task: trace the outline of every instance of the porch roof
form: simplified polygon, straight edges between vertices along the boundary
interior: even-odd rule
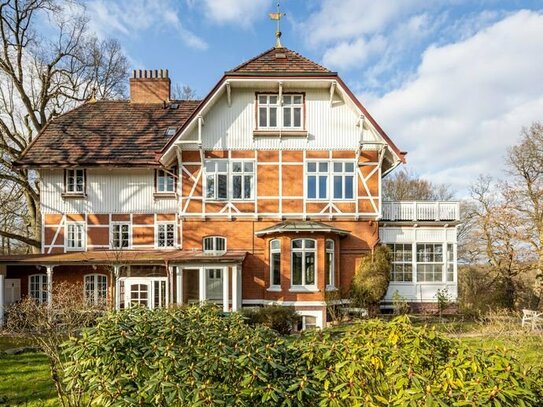
[[[120,265],[137,264],[161,264],[168,263],[172,264],[193,263],[242,263],[248,252],[233,251],[229,251],[221,255],[210,255],[200,252],[176,250],[152,250],[148,251],[132,250],[115,251],[111,250],[99,250],[101,251],[73,252],[57,254],[28,254],[22,255],[0,256],[0,264],[19,265],[106,265],[118,264]]]
[[[258,231],[255,234],[260,237],[268,234],[283,233],[298,233],[302,232],[315,233],[334,233],[343,236],[347,236],[351,232],[346,230],[340,229],[324,223],[313,221],[283,221],[272,226]]]

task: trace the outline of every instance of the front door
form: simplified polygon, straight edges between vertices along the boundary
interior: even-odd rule
[[[124,279],[124,307],[127,308],[131,306],[138,305],[144,306],[151,309],[159,307],[164,307],[168,305],[168,299],[167,278],[158,277],[148,278],[134,278],[128,277]]]

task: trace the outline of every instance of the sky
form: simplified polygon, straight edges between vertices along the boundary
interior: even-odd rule
[[[282,11],[287,14],[282,23],[283,45],[298,52],[338,73],[401,150],[408,151],[406,169],[433,182],[450,184],[459,199],[466,197],[471,183],[481,174],[502,176],[507,148],[518,141],[521,130],[537,120],[543,121],[543,0],[281,0]],[[191,86],[200,98],[205,96],[225,71],[273,46],[275,26],[266,13],[275,10],[275,0],[85,0],[91,28],[100,37],[119,40],[134,69],[169,69],[172,82]]]

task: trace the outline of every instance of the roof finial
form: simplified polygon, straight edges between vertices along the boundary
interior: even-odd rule
[[[96,87],[93,87],[91,91],[91,94],[87,101],[89,103],[96,103],[97,99],[97,91]]]
[[[277,25],[275,35],[276,39],[275,48],[282,48],[281,42],[280,39],[282,34],[280,28],[280,21],[282,17],[287,15],[285,13],[281,13],[280,8],[280,1],[278,1],[277,4],[277,10],[275,13],[271,12],[269,13],[269,17],[273,20],[277,21]]]

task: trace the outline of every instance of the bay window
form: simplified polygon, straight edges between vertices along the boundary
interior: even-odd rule
[[[291,279],[291,283],[293,287],[316,286],[316,241],[311,239],[297,239],[292,240],[291,253],[292,260],[291,271],[292,274]]]
[[[443,282],[443,271],[444,265],[443,246],[441,243],[437,244],[421,243],[423,244],[417,244],[417,282]]]
[[[275,287],[280,287],[281,263],[281,243],[279,239],[275,239],[270,242],[270,286]]]
[[[391,266],[390,280],[393,282],[413,282],[413,263],[412,244],[389,244],[388,246],[391,252]]]

